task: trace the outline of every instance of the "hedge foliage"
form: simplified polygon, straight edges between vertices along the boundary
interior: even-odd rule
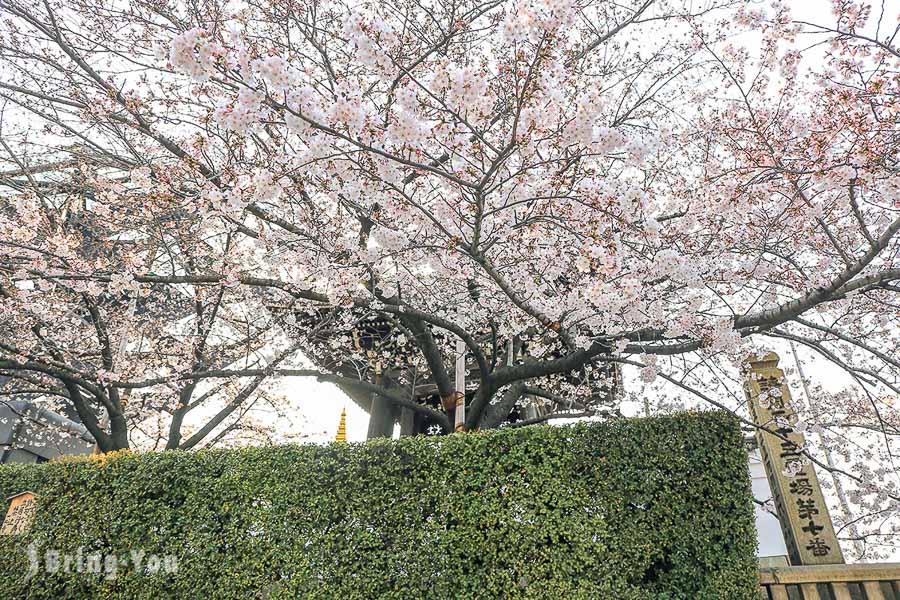
[[[366,443],[250,448],[233,451],[169,452],[23,466],[0,466],[0,492],[3,498],[29,488],[39,495],[39,512],[30,534],[0,537],[0,598],[442,598],[665,599],[717,600],[757,598],[756,541],[745,452],[736,421],[721,413],[695,413],[601,424],[513,429],[440,438],[420,437]],[[85,558],[93,553],[128,558],[132,550],[145,552],[141,570],[120,561],[113,577],[86,571],[48,573],[44,551],[49,549]],[[149,555],[177,557],[176,573],[147,570]],[[29,579],[26,546],[36,543],[41,570]]]

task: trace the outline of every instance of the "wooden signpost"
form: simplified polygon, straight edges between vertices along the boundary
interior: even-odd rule
[[[745,383],[745,388],[753,421],[762,427],[756,434],[761,455],[769,481],[791,563],[797,565],[842,564],[844,560],[815,470],[803,451],[806,447],[805,437],[794,429],[797,418],[791,403],[790,391],[784,380],[784,372],[777,367],[779,357],[771,352],[750,361]]]
[[[37,508],[37,503],[35,493],[26,490],[7,499],[10,503],[7,513],[0,529],[0,535],[15,535],[24,534],[29,532],[33,523]]]
[[[455,408],[454,419],[455,421],[454,432],[465,432],[465,401],[466,347],[462,340],[457,340],[456,345],[455,384]]]

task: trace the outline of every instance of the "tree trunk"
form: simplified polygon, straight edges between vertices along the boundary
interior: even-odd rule
[[[371,439],[379,437],[391,437],[393,433],[394,421],[394,408],[391,401],[379,395],[373,394],[370,412],[370,417],[367,438]]]

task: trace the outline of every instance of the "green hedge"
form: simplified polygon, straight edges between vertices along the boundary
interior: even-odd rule
[[[754,528],[746,455],[736,420],[720,413],[695,413],[601,424],[513,429],[438,438],[415,437],[394,441],[130,455],[29,466],[0,466],[0,492],[3,498],[28,488],[39,494],[39,511],[31,534],[0,537],[0,598],[423,598],[758,599]],[[144,567],[150,555],[177,557],[176,574],[119,563],[113,577],[77,569],[79,548],[83,559],[96,554],[127,559],[132,550],[145,552]],[[73,556],[68,572],[47,573],[47,549]],[[27,544],[35,542],[41,569],[28,579]]]

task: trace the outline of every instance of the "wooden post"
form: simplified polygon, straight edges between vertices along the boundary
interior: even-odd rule
[[[30,531],[36,512],[37,507],[35,494],[30,491],[25,491],[8,498],[9,502],[8,511],[0,529],[0,535],[16,535],[28,533]]]
[[[465,369],[466,347],[462,340],[457,340],[456,346],[455,385],[456,404],[455,402],[455,425],[454,430],[457,432],[465,432]]]
[[[796,565],[842,564],[844,560],[815,470],[802,451],[807,447],[804,436],[792,428],[798,418],[791,404],[790,391],[784,380],[784,372],[777,367],[779,357],[772,352],[750,360],[745,380],[745,387],[751,415],[755,423],[777,434],[760,430],[756,433],[761,455],[767,474],[791,562]]]

